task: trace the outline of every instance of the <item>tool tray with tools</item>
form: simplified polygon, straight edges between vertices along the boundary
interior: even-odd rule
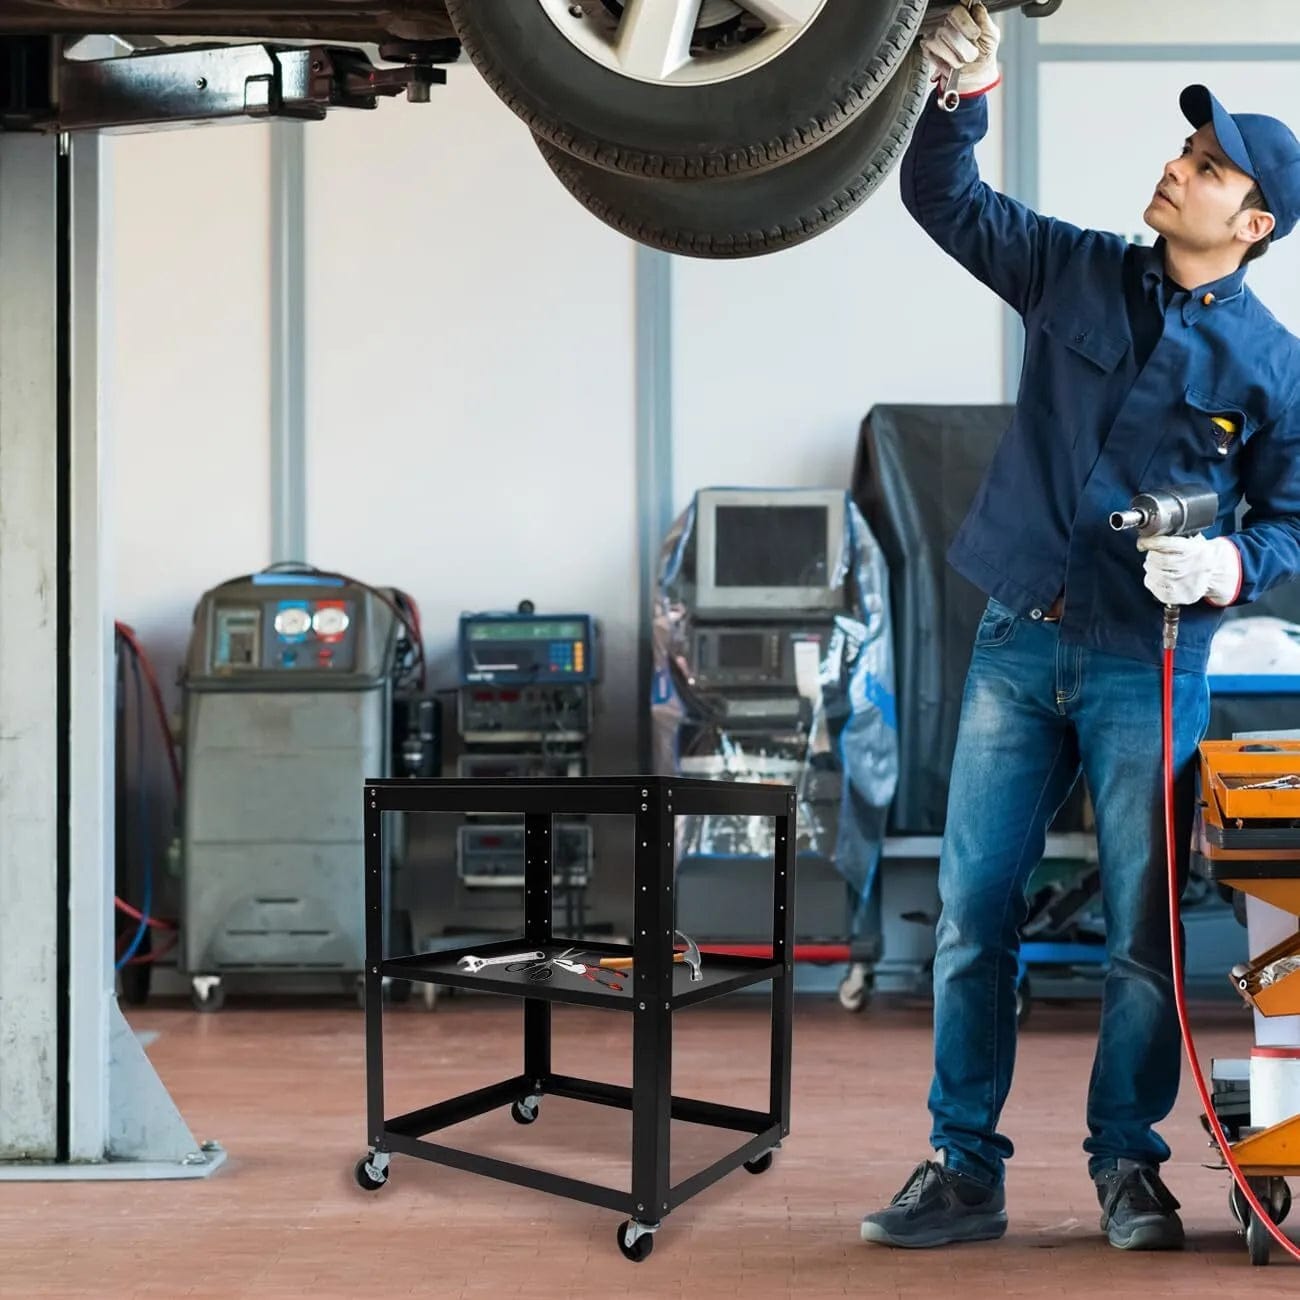
[[[633,967],[627,971],[598,967],[612,982],[593,982],[559,968],[547,980],[536,980],[522,967],[525,961],[489,965],[474,973],[459,963],[468,955],[487,957],[525,954],[532,949],[525,939],[509,939],[467,947],[385,960],[380,968],[384,976],[554,1002],[606,1007],[626,1011],[633,1009]],[[705,950],[701,957],[701,980],[693,983],[685,963],[674,964],[670,1001],[675,1010],[781,976],[781,964],[768,959],[714,954]],[[551,963],[562,958],[566,949],[573,948],[574,964],[596,965],[596,958],[634,958],[632,946],[588,941],[575,948],[565,940],[539,949]]]
[[[1208,879],[1300,918],[1300,740],[1279,738],[1201,742],[1199,757],[1199,794],[1191,846],[1191,869]],[[1232,1142],[1232,1152],[1254,1193],[1279,1224],[1286,1217],[1292,1200],[1286,1177],[1300,1175],[1300,1115],[1262,1119],[1253,1074],[1261,1056],[1291,1056],[1295,1049],[1255,1046],[1250,1060],[1215,1059],[1211,1069],[1214,1112]],[[1228,974],[1243,1000],[1263,1018],[1300,1016],[1300,936],[1294,934],[1255,953]],[[1271,1240],[1257,1215],[1234,1186],[1229,1198],[1231,1212],[1244,1232],[1252,1264],[1267,1264]]]
[[[353,1174],[362,1189],[377,1190],[387,1182],[392,1154],[405,1154],[628,1214],[617,1235],[620,1252],[636,1262],[647,1257],[665,1215],[737,1168],[764,1173],[790,1127],[796,820],[795,792],[792,786],[664,777],[375,780],[364,786],[366,922],[366,1058],[369,1153],[358,1161]],[[445,952],[383,957],[384,878],[382,873],[384,816],[390,813],[523,815],[525,858],[524,922],[520,936]],[[395,1117],[384,1116],[383,987],[385,978],[456,986],[523,999],[523,1071],[502,1082]],[[773,818],[771,955],[757,957],[704,953],[676,929],[676,818],[707,815]],[[631,1191],[589,1183],[431,1142],[428,1135],[501,1107],[522,1125],[534,1123],[548,1094],[632,1111]],[[684,1008],[766,981],[773,985],[768,1109],[753,1110],[672,1095],[672,1014]],[[579,941],[553,935],[553,825],[558,816],[619,814],[632,819],[633,942],[624,944]],[[551,1005],[557,1002],[600,1007],[633,1015],[632,1087],[555,1074],[551,1065]],[[676,1185],[670,1179],[670,1125],[675,1120],[732,1130],[742,1139],[734,1150]]]
[[[1285,911],[1300,915],[1300,740],[1255,740],[1205,741],[1200,747],[1200,792],[1192,839],[1191,862],[1194,871],[1219,885],[1252,895]],[[1229,976],[1243,998],[1266,1016],[1300,1015],[1300,967],[1299,935],[1259,953],[1233,969]]]

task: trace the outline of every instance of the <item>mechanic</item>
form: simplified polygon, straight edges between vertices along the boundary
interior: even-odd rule
[[[959,724],[940,865],[930,1142],[936,1157],[917,1166],[889,1207],[863,1219],[863,1240],[908,1248],[996,1238],[1006,1231],[1004,1168],[1014,1146],[997,1128],[1014,1070],[1019,932],[1027,914],[1026,885],[1044,850],[1046,830],[1082,771],[1094,804],[1108,957],[1084,1145],[1110,1243],[1122,1249],[1172,1249],[1184,1243],[1177,1203],[1158,1174],[1171,1151],[1154,1129],[1174,1107],[1182,1058],[1172,982],[1162,833],[1160,652],[1163,601],[1183,607],[1174,696],[1180,844],[1190,835],[1195,755],[1208,723],[1207,651],[1223,607],[1253,598],[1300,571],[1300,344],[1245,286],[1246,267],[1300,218],[1300,141],[1277,119],[1228,114],[1204,86],[1188,87],[1179,103],[1194,132],[1165,169],[1143,219],[1160,237],[1150,247],[1039,215],[981,183],[973,150],[988,128],[987,92],[999,83],[998,30],[982,4],[955,8],[925,46],[942,83],[957,68],[962,101],[953,113],[928,104],[902,166],[904,204],[935,242],[1022,315],[1027,346],[1016,412],[947,558],[990,598],[976,634]],[[1211,488],[1220,496],[1220,519],[1207,535],[1138,542],[1110,529],[1107,516],[1143,490],[1178,484]],[[1080,158],[1104,184],[1107,153],[1124,142],[1095,137]],[[1233,520],[1243,495],[1249,507],[1238,531]]]

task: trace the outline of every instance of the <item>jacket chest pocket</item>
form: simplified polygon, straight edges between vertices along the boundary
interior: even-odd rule
[[[1231,463],[1239,449],[1257,429],[1260,421],[1252,415],[1248,404],[1221,394],[1211,394],[1190,384],[1185,390],[1181,416],[1180,441],[1192,462]]]
[[[1065,350],[1067,363],[1074,362],[1082,366],[1084,375],[1109,376],[1114,372],[1129,350],[1129,341],[1127,337],[1097,323],[1061,315],[1044,317],[1042,325],[1044,332],[1058,345]]]
[[[1036,400],[1046,409],[1066,446],[1074,446],[1086,432],[1098,436],[1114,417],[1120,401],[1116,378],[1131,346],[1128,337],[1098,323],[1058,313],[1042,318],[1040,344]]]

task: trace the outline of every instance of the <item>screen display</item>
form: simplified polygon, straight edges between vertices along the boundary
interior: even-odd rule
[[[829,583],[828,513],[825,507],[804,505],[717,506],[716,515],[715,582],[719,588],[825,588]]]
[[[218,668],[255,668],[259,666],[259,648],[261,621],[260,609],[218,608],[216,612],[214,665]]]
[[[723,634],[719,636],[717,646],[717,667],[730,670],[757,669],[764,667],[765,661],[765,637],[761,634],[743,633],[741,634]]]
[[[586,635],[586,625],[581,622],[551,621],[518,622],[506,620],[500,621],[470,623],[468,631],[469,640],[475,642],[570,641],[583,641]]]

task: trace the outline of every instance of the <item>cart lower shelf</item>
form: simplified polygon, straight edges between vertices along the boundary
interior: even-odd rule
[[[549,980],[534,983],[525,973],[508,971],[504,965],[489,966],[472,975],[459,963],[464,956],[493,957],[538,950],[553,958],[575,945],[565,941],[533,945],[521,937],[385,960],[380,967],[383,977],[450,986],[559,1003],[594,1006],[626,1011],[633,1010],[637,1002],[635,969],[624,972],[623,987],[618,992],[557,969]],[[684,963],[674,967],[671,1009],[680,1009],[781,977],[784,966],[773,958],[705,950],[702,955],[701,980],[694,981]],[[584,941],[580,949],[589,957],[633,957],[631,945]]]
[[[627,1191],[564,1176],[428,1141],[427,1135],[499,1109],[509,1109],[514,1121],[528,1126],[539,1119],[544,1097],[552,1096],[629,1110],[633,1108],[632,1088],[554,1074],[540,1081],[522,1075],[388,1120],[368,1153],[355,1164],[354,1179],[363,1190],[377,1191],[388,1183],[391,1154],[402,1154],[627,1214],[629,1220],[619,1227],[618,1245],[626,1257],[638,1263],[649,1255],[663,1216],[738,1168],[760,1175],[770,1168],[783,1135],[781,1124],[770,1114],[675,1095],[671,1099],[671,1117],[675,1120],[745,1133],[748,1140],[702,1170],[669,1189],[666,1202],[656,1207],[640,1203]]]

